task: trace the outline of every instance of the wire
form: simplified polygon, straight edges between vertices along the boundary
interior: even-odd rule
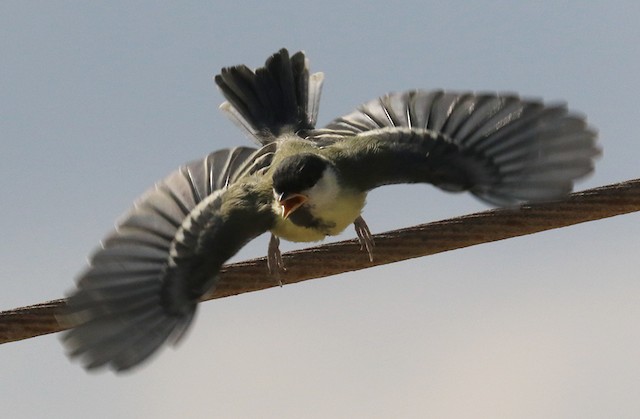
[[[279,276],[283,284],[291,284],[307,280],[329,276],[475,245],[534,233],[633,212],[640,210],[640,178],[571,194],[563,201],[535,204],[527,204],[519,207],[497,209],[387,232],[375,235],[374,262],[370,261],[366,252],[362,251],[357,239],[332,243],[283,254],[283,260],[287,270]],[[0,312],[0,344],[29,338],[63,330],[56,320],[55,315],[65,304],[64,298],[39,304]],[[279,286],[277,279],[269,275],[265,258],[258,258],[225,266],[221,272],[219,281],[214,291],[204,296],[203,301]]]

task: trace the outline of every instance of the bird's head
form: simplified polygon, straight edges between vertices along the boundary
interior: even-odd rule
[[[335,169],[328,160],[315,154],[303,153],[285,158],[274,172],[272,178],[274,195],[282,211],[281,216],[286,219],[298,209],[304,206],[310,208],[323,207],[332,203],[338,192],[338,187]]]

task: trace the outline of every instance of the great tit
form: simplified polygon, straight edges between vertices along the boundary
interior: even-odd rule
[[[283,48],[254,71],[243,65],[223,69],[214,79],[227,101],[220,107],[231,119],[260,144],[261,148],[240,147],[217,151],[181,167],[142,196],[90,258],[90,265],[80,276],[60,320],[71,329],[62,336],[70,356],[80,358],[86,368],[108,367],[121,372],[142,363],[166,341],[177,342],[190,324],[201,296],[215,287],[221,265],[252,239],[270,230],[269,263],[274,274],[283,269],[278,248],[279,239],[310,243],[341,232],[352,223],[369,257],[374,257],[372,236],[361,215],[367,192],[381,185],[404,183],[429,183],[449,192],[467,191],[493,205],[513,205],[528,201],[559,200],[572,190],[574,181],[592,172],[597,154],[596,135],[582,116],[569,112],[564,104],[547,104],[509,94],[485,94],[414,90],[382,96],[317,130],[316,126],[323,73],[310,74],[307,58],[301,51],[291,55]]]

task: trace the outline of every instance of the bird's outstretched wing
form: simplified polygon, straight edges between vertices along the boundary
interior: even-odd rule
[[[525,201],[558,199],[573,189],[573,181],[590,173],[593,169],[593,159],[601,153],[596,145],[596,133],[588,127],[583,117],[569,112],[563,104],[548,105],[536,100],[525,100],[513,95],[458,93],[416,90],[388,95],[366,103],[353,112],[330,123],[323,129],[316,131],[310,138],[325,147],[327,153],[346,171],[345,176],[351,179],[359,179],[357,187],[365,191],[384,184],[428,182],[448,191],[468,190],[481,199],[493,204],[504,205],[516,204]]]
[[[61,322],[72,329],[64,334],[63,341],[71,356],[80,357],[87,369],[108,366],[116,370],[125,370],[142,362],[166,340],[176,341],[184,332],[192,320],[199,297],[213,285],[220,266],[248,241],[270,228],[273,216],[264,207],[264,197],[256,196],[254,180],[269,166],[274,146],[268,146],[258,150],[242,147],[214,152],[203,159],[189,163],[170,175],[141,197],[117,225],[116,229],[102,241],[102,246],[90,257],[90,265],[79,277],[76,290],[68,297],[66,309],[58,316]]]

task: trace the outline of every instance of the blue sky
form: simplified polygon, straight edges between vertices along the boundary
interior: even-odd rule
[[[637,94],[640,89],[640,5],[636,2],[569,1],[559,2],[301,2],[297,1],[149,2],[8,1],[0,3],[0,226],[4,239],[0,243],[0,310],[56,299],[70,290],[89,253],[140,193],[183,163],[220,148],[250,143],[217,109],[222,100],[211,79],[221,67],[241,63],[256,67],[280,47],[307,51],[313,70],[326,72],[319,120],[320,125],[381,94],[413,88],[444,88],[454,90],[513,91],[551,101],[567,101],[571,109],[582,112],[599,132],[604,154],[593,177],[578,185],[578,190],[638,177],[639,141],[635,126],[640,117]],[[0,346],[0,404],[16,418],[61,417],[125,418],[216,417],[308,418],[347,417],[457,418],[464,417],[570,418],[639,417],[640,405],[636,391],[640,382],[640,287],[635,260],[640,227],[636,214],[203,304],[189,336],[177,350],[166,350],[145,367],[129,375],[88,374],[66,358],[55,334]],[[426,185],[385,187],[370,194],[364,215],[374,233],[482,210],[485,206],[467,196],[445,194]],[[265,255],[267,240],[263,236],[243,250],[237,259]]]

